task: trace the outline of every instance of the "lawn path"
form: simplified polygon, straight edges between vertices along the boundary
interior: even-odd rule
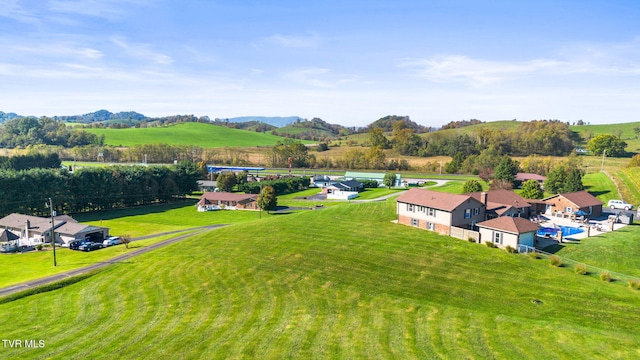
[[[25,282],[0,289],[0,297],[16,293],[17,292],[45,285],[71,277],[87,273],[107,266],[111,264],[121,262],[135,256],[140,255],[165,246],[178,242],[187,238],[201,233],[205,231],[225,226],[225,224],[217,224],[198,227],[189,229],[177,230],[144,236],[132,239],[132,242],[135,241],[189,231],[196,231],[191,233],[182,235],[147,246],[118,256],[111,259],[80,268],[38,279]]]

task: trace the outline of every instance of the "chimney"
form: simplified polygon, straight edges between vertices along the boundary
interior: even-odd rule
[[[480,196],[480,200],[486,208],[487,203],[487,199],[488,195],[487,192],[481,192]]]
[[[25,238],[27,242],[29,238],[30,221],[27,219],[25,223],[26,224],[25,229]]]

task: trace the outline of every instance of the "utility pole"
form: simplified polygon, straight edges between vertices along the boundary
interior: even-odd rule
[[[601,167],[601,171],[604,171],[604,164],[606,153],[606,149],[604,149],[603,152],[602,162]]]
[[[54,220],[55,212],[53,207],[52,200],[50,197],[48,205],[46,202],[45,206],[51,209],[51,242],[53,253],[53,262],[55,268],[57,265],[56,257],[55,244],[55,234],[54,229],[55,231]]]

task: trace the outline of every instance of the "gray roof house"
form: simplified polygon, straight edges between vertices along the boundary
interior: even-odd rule
[[[39,217],[14,213],[0,219],[0,241],[17,241],[21,244],[28,245],[51,241],[51,218]],[[109,236],[109,228],[82,224],[71,217],[67,215],[54,217],[54,230],[56,243],[65,245],[74,240],[82,240],[89,239],[93,241],[101,241]]]

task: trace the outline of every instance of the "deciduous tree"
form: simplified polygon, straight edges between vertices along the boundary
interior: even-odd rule
[[[393,186],[395,186],[396,178],[396,177],[395,173],[391,172],[386,172],[383,179],[383,184],[389,188],[389,189]]]
[[[259,208],[268,212],[275,209],[277,206],[277,198],[275,194],[275,191],[273,187],[268,185],[263,187],[261,192],[258,197],[257,204]]]

